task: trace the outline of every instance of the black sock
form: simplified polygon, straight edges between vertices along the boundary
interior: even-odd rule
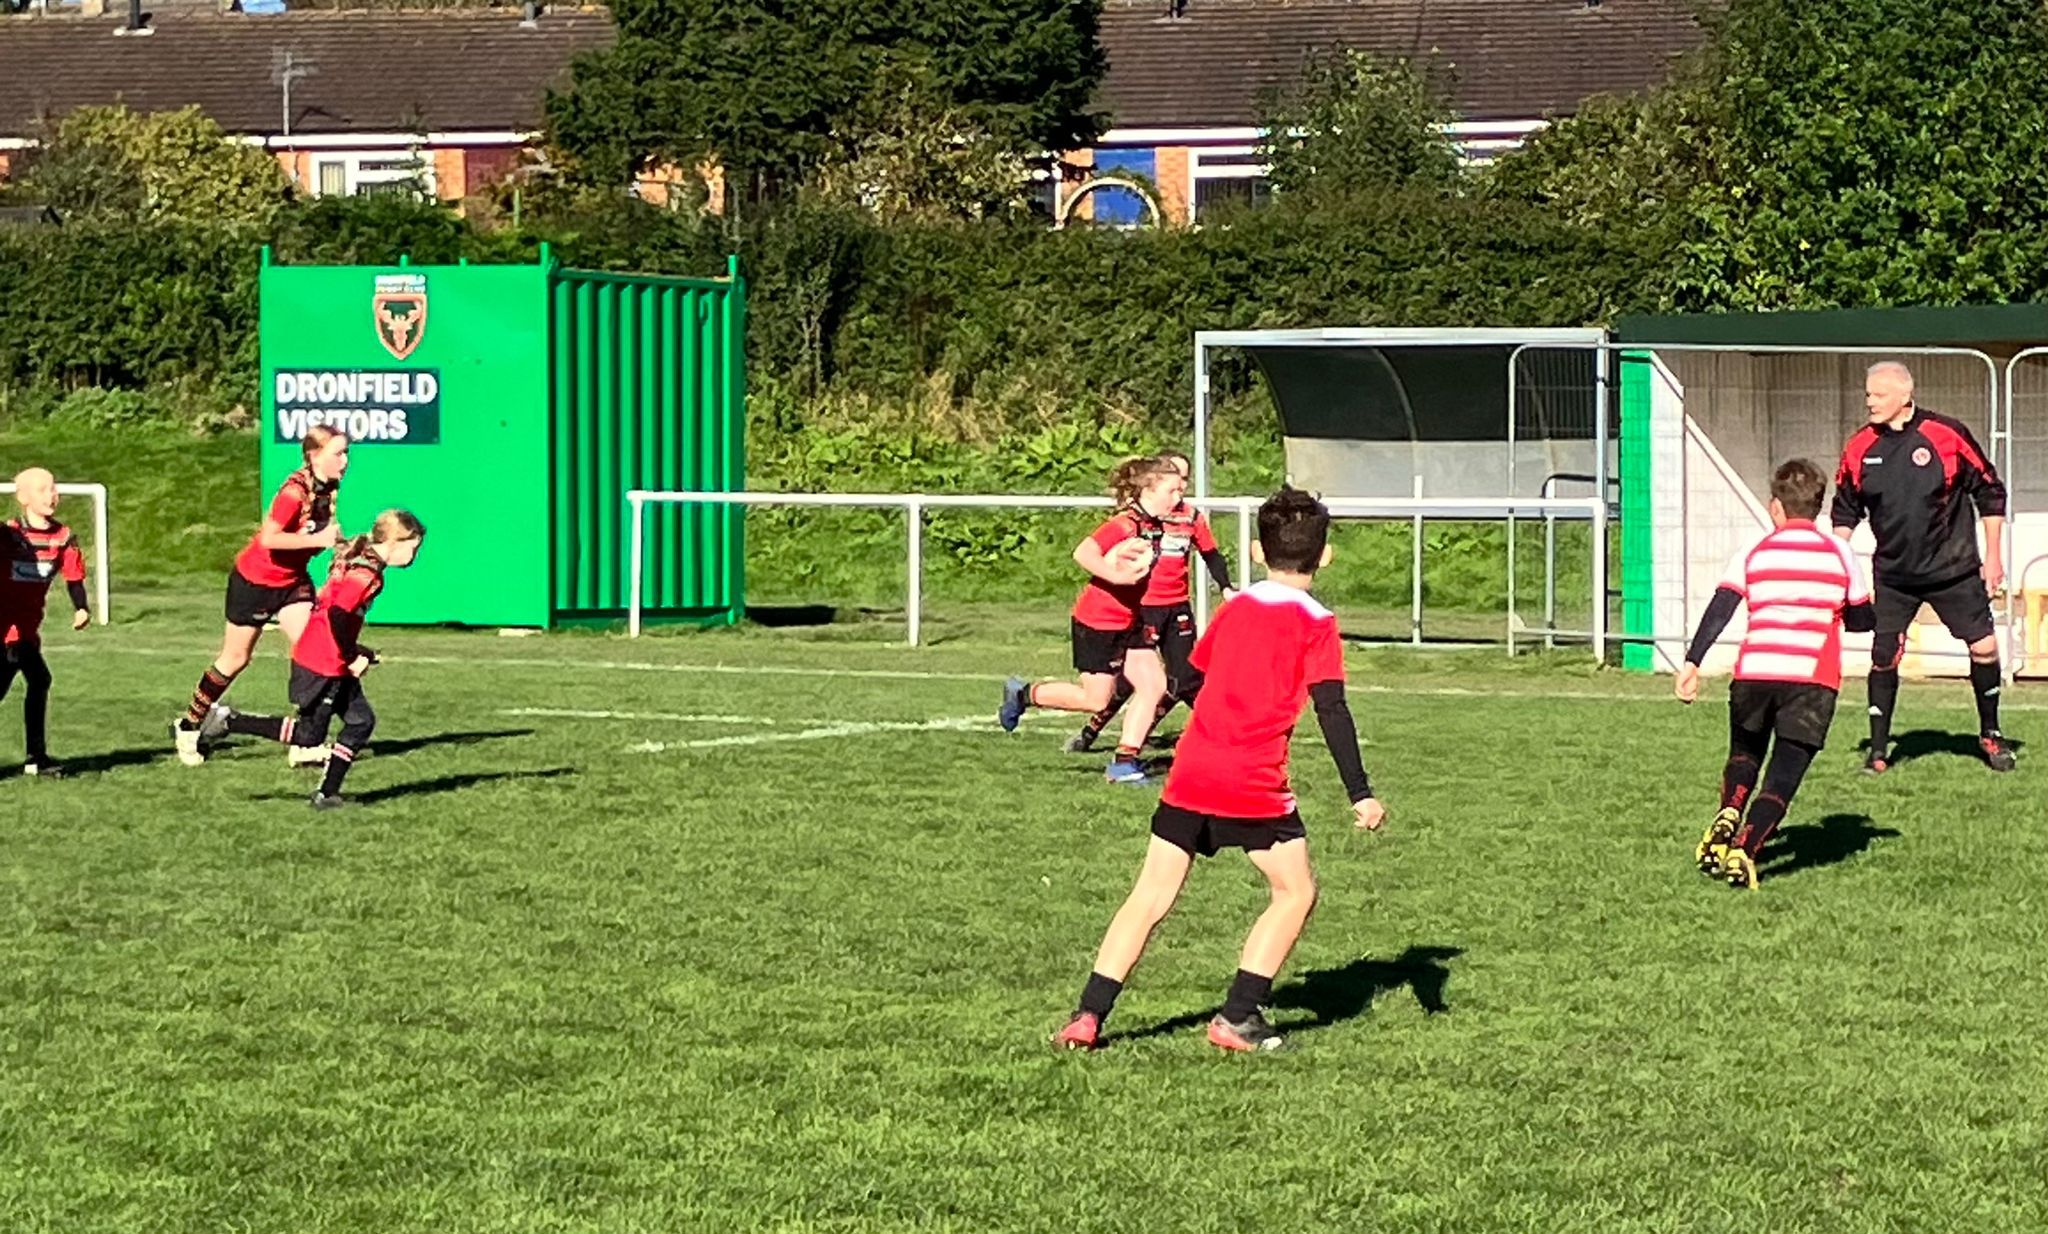
[[[1899,692],[1900,678],[1897,669],[1872,669],[1868,679],[1869,714],[1871,735],[1871,757],[1888,757],[1891,726]]]
[[[1123,983],[1092,971],[1081,995],[1080,1010],[1094,1014],[1100,1020],[1106,1020],[1123,987]]]
[[[332,748],[326,767],[320,791],[325,796],[339,796],[343,782],[352,764],[355,752],[337,743]]]
[[[1233,1023],[1241,1022],[1270,1001],[1273,977],[1257,975],[1241,968],[1236,973],[1222,1009],[1223,1018]]]
[[[1081,730],[1086,744],[1092,744],[1117,715],[1134,692],[1127,679],[1117,677],[1111,700],[1100,710],[1092,714]]]
[[[255,736],[278,742],[289,742],[291,737],[291,718],[237,713],[228,719],[227,730],[232,733]]]
[[[1997,661],[1986,663],[1973,660],[1970,667],[1970,679],[1976,702],[1982,734],[1989,735],[1999,731],[1999,703],[2002,690],[2002,669]]]

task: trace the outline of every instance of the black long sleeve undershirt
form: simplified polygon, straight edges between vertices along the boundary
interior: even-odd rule
[[[1336,681],[1314,683],[1309,690],[1318,723],[1349,797],[1354,804],[1372,798],[1373,792],[1359,752],[1356,728],[1345,699],[1343,683]]]
[[[85,611],[89,609],[89,601],[85,583],[81,581],[67,581],[67,590],[75,611]]]
[[[1742,594],[1725,586],[1717,589],[1700,622],[1686,655],[1686,661],[1696,666],[1703,664],[1705,657],[1724,631],[1742,602]]]
[[[1227,560],[1220,550],[1212,548],[1201,552],[1201,557],[1212,579],[1220,589],[1231,590],[1233,586]]]

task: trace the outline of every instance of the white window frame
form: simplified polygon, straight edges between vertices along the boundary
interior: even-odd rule
[[[312,152],[309,190],[320,196],[322,166],[338,164],[343,168],[343,196],[359,196],[365,186],[417,182],[431,200],[439,195],[433,150],[414,148],[409,149],[345,151],[320,150]],[[366,169],[365,163],[407,162],[409,169],[374,168]]]
[[[1199,227],[1198,185],[1203,180],[1255,179],[1269,178],[1270,166],[1264,162],[1242,163],[1221,163],[1205,167],[1205,159],[1212,156],[1239,158],[1257,154],[1258,147],[1251,145],[1193,147],[1189,150],[1187,198],[1190,225]]]

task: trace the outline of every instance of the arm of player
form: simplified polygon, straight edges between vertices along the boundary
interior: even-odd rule
[[[1674,687],[1675,694],[1682,701],[1689,704],[1697,700],[1699,689],[1700,666],[1733,617],[1742,602],[1742,592],[1724,584],[1717,589],[1705,612],[1689,646]]]
[[[1851,465],[1851,454],[1845,451],[1835,479],[1836,486],[1830,509],[1830,516],[1835,534],[1845,541],[1849,540],[1866,515],[1866,508],[1857,473]],[[1857,447],[1857,439],[1852,439],[1849,450],[1854,451]]]
[[[1376,830],[1384,822],[1384,808],[1376,799],[1359,753],[1356,728],[1345,698],[1344,686],[1341,681],[1329,680],[1315,683],[1309,689],[1318,723],[1353,806],[1358,826]]]
[[[338,522],[331,521],[325,526],[310,533],[293,533],[284,531],[285,524],[297,518],[301,501],[296,484],[288,484],[275,498],[258,534],[258,541],[266,550],[325,550],[337,543],[339,538]]]
[[[1223,592],[1232,592],[1234,588],[1227,560],[1220,550],[1212,547],[1201,552],[1201,556],[1211,578]]]
[[[1074,562],[1092,576],[1106,583],[1121,586],[1130,585],[1144,578],[1144,571],[1116,558],[1112,551],[1132,538],[1128,527],[1113,519],[1079,543],[1073,553]]]
[[[307,549],[322,550],[333,547],[339,540],[339,525],[331,522],[318,531],[307,533],[292,533],[284,531],[280,522],[271,518],[266,518],[259,536],[259,541],[264,548],[275,551]]]
[[[73,628],[77,630],[83,629],[91,620],[89,601],[85,584],[86,576],[84,558],[75,540],[69,540],[65,545],[60,556],[60,571],[65,581],[69,598],[74,607]]]
[[[1967,493],[1980,519],[1984,537],[1983,578],[1988,588],[1995,593],[2002,587],[2004,580],[2004,530],[2008,509],[2008,497],[2005,485],[1967,427],[1958,423],[1954,426],[1962,439],[1963,446],[1958,459],[1958,486]]]
[[[1194,524],[1194,545],[1212,579],[1222,592],[1229,593],[1234,590],[1227,559],[1222,554],[1212,528],[1205,515],[1197,513]]]

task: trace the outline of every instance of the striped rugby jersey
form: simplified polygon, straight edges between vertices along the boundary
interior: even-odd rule
[[[68,583],[82,583],[85,578],[84,559],[71,529],[54,519],[40,529],[29,524],[26,518],[18,517],[0,525],[0,558],[4,558],[6,577],[0,581],[0,643],[37,642],[44,614],[47,593],[53,579],[60,576]]]
[[[1750,615],[1735,667],[1737,680],[1789,682],[1840,689],[1842,617],[1845,608],[1870,602],[1870,592],[1857,559],[1845,541],[1818,528],[1811,520],[1792,520],[1768,534],[1752,548],[1736,556],[1720,586],[1741,596]]]

